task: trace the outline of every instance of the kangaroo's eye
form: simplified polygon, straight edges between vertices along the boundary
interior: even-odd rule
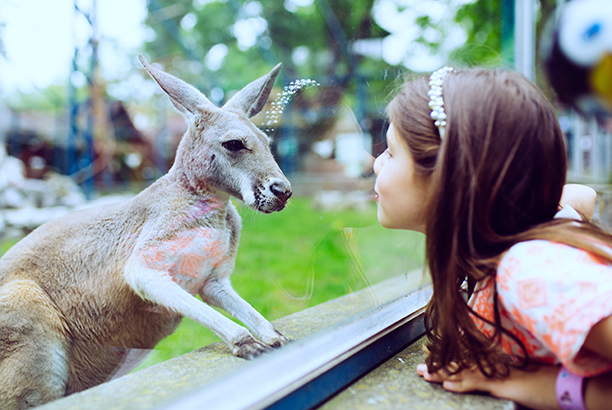
[[[245,147],[242,141],[238,140],[231,140],[223,143],[222,142],[223,147],[229,151],[234,152],[239,151],[243,149],[245,149]]]

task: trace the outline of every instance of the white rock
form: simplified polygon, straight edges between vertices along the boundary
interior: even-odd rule
[[[15,187],[6,187],[3,191],[0,191],[0,195],[1,197],[0,201],[1,205],[5,208],[19,208],[24,207],[26,203],[26,199],[24,195]]]
[[[110,195],[104,196],[75,207],[74,210],[79,210],[91,208],[104,205],[109,205],[124,202],[134,197],[134,194],[119,194],[115,195]]]
[[[63,216],[75,210],[127,201],[132,198],[132,194],[106,196],[88,202],[80,187],[68,176],[53,173],[48,175],[46,180],[31,179],[25,178],[25,166],[19,159],[7,155],[4,146],[0,145],[0,238],[17,238],[22,237],[30,231],[49,221]]]
[[[25,208],[14,210],[4,210],[4,219],[8,225],[18,228],[24,228],[30,230],[34,229],[42,224],[70,213],[70,208],[58,206],[59,207],[39,208]]]
[[[46,181],[50,195],[55,199],[56,203],[52,205],[76,206],[87,203],[85,195],[77,184],[68,176],[67,176],[54,173],[49,175]]]
[[[16,187],[21,185],[22,182],[25,178],[25,167],[22,161],[14,157],[6,156],[0,163],[0,190],[12,186]]]

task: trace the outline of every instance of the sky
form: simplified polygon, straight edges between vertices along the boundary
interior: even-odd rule
[[[71,72],[71,63],[75,46],[81,47],[86,44],[91,34],[91,27],[81,13],[75,13],[74,0],[0,0],[0,28],[6,57],[0,56],[0,93],[9,94],[17,90],[31,92],[65,80]],[[146,31],[143,23],[146,12],[146,0],[97,0],[97,16],[99,31],[101,38],[100,59],[104,75],[110,78],[117,76],[126,63],[130,51],[138,48],[144,42]],[[93,0],[77,1],[80,8],[88,13]]]

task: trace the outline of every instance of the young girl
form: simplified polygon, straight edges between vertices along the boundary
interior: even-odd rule
[[[444,67],[429,78],[408,82],[387,108],[391,123],[387,134],[388,148],[374,163],[379,222],[387,228],[416,230],[426,234],[426,255],[435,293],[426,311],[428,362],[418,366],[417,371],[428,382],[442,383],[446,390],[457,392],[483,391],[537,409],[612,409],[612,237],[582,218],[569,207],[559,210],[564,203],[571,203],[588,214],[593,212],[594,194],[579,187],[568,186],[562,200],[567,165],[563,137],[553,108],[533,84],[514,72],[476,70],[459,72]]]

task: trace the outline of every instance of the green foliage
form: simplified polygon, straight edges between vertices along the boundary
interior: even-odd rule
[[[55,113],[57,114],[62,112],[67,104],[67,87],[63,85],[53,85],[43,89],[41,89],[34,93],[24,93],[19,91],[13,94],[7,102],[13,109],[27,111],[25,110],[45,111]]]
[[[367,95],[371,96],[385,87],[379,80],[386,66],[384,62],[353,55],[348,56],[347,49],[351,40],[366,38],[380,38],[387,34],[372,21],[371,10],[374,0],[340,0],[320,2],[316,1],[308,7],[300,7],[292,13],[285,8],[285,0],[262,0],[258,2],[239,0],[215,1],[206,2],[185,0],[149,0],[149,13],[145,23],[155,32],[155,39],[146,44],[146,51],[153,60],[164,64],[164,68],[207,92],[218,86],[228,95],[231,91],[241,89],[245,79],[253,79],[266,73],[278,62],[283,62],[284,66],[279,83],[283,85],[298,78],[313,78],[338,88],[340,92],[350,94],[354,92],[353,75],[355,70],[369,81]],[[233,31],[238,24],[260,24],[263,18],[266,27],[253,46],[242,50]],[[226,47],[227,53],[220,68],[212,72],[204,62],[207,52],[221,43]],[[293,62],[292,55],[297,48],[308,55],[304,62],[297,64]],[[186,29],[181,26],[181,21],[187,15],[195,19],[195,25]],[[368,111],[381,111],[377,106]]]
[[[510,69],[514,68],[513,54],[514,50],[513,22],[514,17],[509,15],[514,13],[513,5],[515,0],[479,0],[461,8],[456,15],[455,20],[466,28],[468,33],[468,38],[465,45],[455,50],[450,58],[457,67],[477,67],[493,68],[502,66]],[[539,0],[535,11],[536,33],[536,39],[540,39],[545,33],[545,27],[553,15],[557,5],[557,0]],[[552,96],[552,91],[549,87],[542,69],[538,64],[536,68],[536,83],[547,95]],[[540,62],[540,48],[536,46],[536,62]]]
[[[369,236],[377,237],[388,245],[384,238],[391,240],[386,230],[378,225],[375,206],[366,213],[347,210],[340,212],[320,212],[312,209],[311,201],[304,199],[292,200],[291,207],[282,212],[269,215],[256,214],[249,209],[241,208],[243,215],[243,232],[233,282],[236,288],[247,300],[260,298],[261,293],[257,291],[250,294],[255,284],[261,284],[261,290],[276,290],[275,298],[282,303],[260,305],[259,309],[272,319],[284,316],[306,307],[313,306],[335,297],[361,288],[381,278],[368,278],[360,267],[363,263],[370,264],[370,260],[361,260],[368,250],[361,245],[365,241],[371,245],[369,237],[362,237],[361,233],[367,231]],[[387,257],[395,259],[394,273],[400,273],[408,269],[408,262],[404,259],[407,249],[402,249]],[[373,257],[380,260],[388,251],[373,255],[367,254],[367,258]],[[407,265],[401,266],[404,261]]]
[[[308,130],[293,131],[307,149],[311,142],[324,137],[334,123],[333,112],[339,105],[346,105],[354,111],[367,132],[377,136],[380,132],[380,123],[396,78],[407,70],[400,66],[391,66],[381,59],[350,53],[353,41],[361,39],[381,39],[390,34],[376,24],[371,11],[377,0],[315,0],[307,7],[285,7],[291,0],[149,0],[146,23],[156,35],[145,47],[151,59],[162,63],[165,69],[193,84],[207,93],[215,87],[222,89],[226,98],[244,85],[244,81],[263,75],[276,63],[283,62],[284,66],[277,84],[282,85],[298,78],[314,78],[323,85],[316,96],[302,99],[301,103],[316,118],[310,122]],[[468,35],[465,44],[450,54],[451,63],[459,67],[510,65],[509,57],[502,56],[502,6],[505,0],[478,0],[461,7],[455,15],[455,22],[464,28]],[[434,53],[440,52],[449,21],[424,15],[415,19],[421,33],[415,41],[415,46],[430,48]],[[255,43],[250,47],[241,47],[236,32],[239,24],[263,24],[260,34],[251,36]],[[221,45],[227,51],[219,68],[208,67],[205,58],[210,50]],[[399,0],[395,8],[398,14],[408,10]],[[445,1],[443,7],[454,7],[452,2]],[[433,31],[439,36],[426,36]],[[180,25],[188,20],[192,23]],[[298,53],[302,58],[294,58]]]
[[[457,65],[465,67],[481,66],[482,67],[496,67],[503,63],[501,55],[502,43],[502,0],[481,0],[470,4],[465,5],[457,12],[455,20],[466,28],[468,33],[468,37],[465,45],[454,51],[451,58]]]
[[[0,241],[0,256],[4,255],[12,246],[18,242],[18,240],[16,239],[7,239],[9,240],[4,240]]]
[[[309,76],[323,72],[333,72],[340,69],[337,63],[346,64],[342,60],[343,46],[341,36],[332,33],[333,21],[337,22],[347,40],[363,38],[381,37],[386,34],[382,29],[374,24],[370,13],[374,0],[343,0],[329,1],[330,9],[334,11],[329,15],[326,7],[318,6],[319,1],[290,13],[284,6],[285,0],[261,0],[259,12],[252,12],[252,1],[234,0],[206,2],[202,7],[201,2],[186,0],[149,0],[149,14],[146,22],[156,33],[156,39],[147,44],[147,50],[156,60],[170,55],[201,59],[213,45],[224,43],[230,51],[220,73],[227,69],[234,70],[241,69],[243,78],[261,70],[267,53],[271,54],[275,61],[283,61],[291,75]],[[232,33],[232,28],[237,21],[262,17],[268,25],[262,36],[270,40],[261,42],[246,50],[239,51],[236,37]],[[309,67],[295,67],[291,61],[291,53],[297,46],[307,46],[315,55],[319,51],[330,51],[334,56],[323,64],[316,64],[317,71],[309,72]],[[186,30],[181,27],[181,21],[188,13],[196,17],[196,25]],[[239,53],[249,56],[250,64],[239,67],[234,59]]]

